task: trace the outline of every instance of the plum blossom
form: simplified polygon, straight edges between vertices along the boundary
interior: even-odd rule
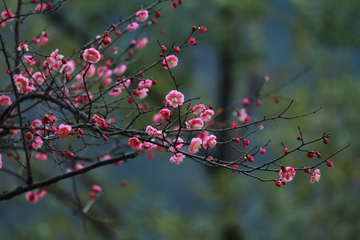
[[[190,129],[200,129],[202,128],[204,124],[202,119],[200,118],[196,118],[189,120],[186,124],[187,128]]]
[[[217,141],[216,140],[216,136],[212,135],[208,136],[205,139],[205,141],[203,141],[203,147],[207,149],[210,149],[216,146]]]
[[[97,193],[103,192],[102,191],[102,190],[101,186],[97,185],[92,185],[92,190]]]
[[[205,141],[206,137],[210,134],[209,133],[208,131],[202,131],[198,133],[197,137],[201,139],[203,141]]]
[[[136,12],[137,21],[139,22],[144,21],[148,18],[149,15],[147,10],[143,10]]]
[[[134,138],[130,138],[128,141],[128,143],[131,148],[137,149],[139,148],[141,143],[139,139],[136,137],[132,137]]]
[[[174,55],[170,55],[166,57],[166,60],[164,59],[162,64],[166,70],[168,67],[171,68],[176,67],[178,63],[178,58]]]
[[[0,98],[0,105],[7,106],[11,105],[12,103],[10,97],[5,95],[1,95]]]
[[[28,65],[35,65],[36,63],[35,58],[34,60],[33,56],[28,55],[24,55],[24,59],[25,59]]]
[[[46,3],[40,4],[42,3],[38,4],[35,8],[35,11],[39,11],[37,12],[43,11],[47,8],[47,4]]]
[[[167,102],[168,102],[170,106],[177,107],[183,104],[184,100],[184,95],[176,90],[172,90],[167,94],[165,98]]]
[[[119,88],[113,88],[109,93],[109,95],[115,97],[121,94],[122,92],[123,91]]]
[[[153,127],[149,125],[148,127],[147,125],[146,132],[150,135],[148,136],[154,137],[159,136],[157,137],[162,137],[162,131],[160,130],[158,130]]]
[[[191,109],[191,113],[194,114],[200,114],[206,110],[206,107],[202,104],[200,104],[195,106]]]
[[[38,195],[30,191],[28,192],[26,192],[25,195],[26,200],[31,203],[35,203],[38,202],[39,198]]]
[[[69,60],[68,62],[67,60],[67,63],[63,65],[62,66],[60,70],[62,74],[69,74],[73,73],[73,72],[75,69],[75,62],[73,60]]]
[[[6,12],[6,10],[1,13],[1,17],[4,19],[11,18],[5,21],[10,22],[11,22],[15,19],[11,17],[14,17],[14,15],[11,9],[8,9]]]
[[[96,71],[96,67],[93,65],[89,65],[91,66],[85,66],[87,67],[82,70],[82,74],[85,74],[86,72],[86,77],[90,78],[93,77]],[[83,78],[81,74],[79,77],[81,80],[81,82]]]
[[[159,111],[160,116],[166,119],[170,119],[170,117],[172,113],[169,109],[165,108]]]
[[[101,56],[99,51],[94,48],[90,48],[85,50],[83,56],[86,62],[92,63],[96,63],[100,60]]]
[[[197,151],[201,148],[202,140],[199,138],[193,138],[191,141],[188,151],[191,153],[194,153],[192,154],[199,152]]]
[[[213,115],[215,114],[213,110],[209,109],[201,113],[201,119],[206,122],[210,121]]]
[[[127,30],[130,31],[135,31],[139,26],[139,24],[135,22],[132,22],[127,26]]]
[[[45,78],[43,74],[40,73],[42,72],[35,72],[32,76],[33,82],[36,82],[37,85],[42,85],[44,81]]]
[[[126,71],[127,67],[125,64],[123,64],[117,67],[113,70],[113,73],[120,76],[121,75]]]
[[[65,139],[69,134],[71,130],[71,126],[69,125],[60,124],[59,129],[57,135],[58,133],[58,135],[61,139]]]
[[[25,52],[29,51],[28,46],[28,44],[26,43],[21,42],[19,45],[17,50],[20,51],[24,51]]]
[[[178,153],[176,154],[170,158],[170,162],[173,163],[175,163],[179,165],[179,162],[180,164],[183,160],[184,157],[185,159],[185,155],[181,153]]]
[[[280,171],[279,172],[280,178],[285,181],[287,182],[291,181],[294,177],[296,173],[294,169],[295,168],[290,167],[286,167],[282,166]]]
[[[32,86],[34,85],[30,85],[29,79],[19,74],[14,76],[15,85],[16,85],[18,92],[23,93],[28,93],[36,89]]]
[[[148,39],[145,37],[138,41],[137,45],[136,43],[136,48],[141,48],[145,47],[148,42]]]
[[[43,143],[42,139],[38,136],[33,140],[32,144],[32,148],[34,149],[38,149],[41,148],[41,147]]]
[[[35,156],[36,159],[40,161],[46,161],[48,158],[47,154],[41,153],[37,153]]]
[[[182,138],[178,137],[178,138],[173,140],[172,142],[175,143],[176,141],[176,149],[181,150],[183,146],[183,142],[184,142]],[[169,149],[169,151],[174,152],[176,152],[175,148],[171,146]]]
[[[143,144],[142,142],[138,148],[138,150],[140,150],[144,152],[152,149],[156,147],[158,145],[148,142],[144,142]]]
[[[139,89],[140,88],[150,88],[152,85],[152,81],[150,79],[147,79],[142,81],[138,84]]]
[[[62,60],[64,56],[59,54],[58,51],[58,49],[55,50],[55,51],[51,53],[50,58],[51,62],[54,63],[60,63]]]
[[[95,123],[99,126],[105,128],[109,127],[108,126],[105,120],[97,115],[96,113],[92,118],[92,122]]]
[[[310,180],[311,184],[312,183],[316,182],[314,181],[318,182],[320,181],[320,177],[321,177],[320,173],[320,169],[315,169],[315,170]]]
[[[142,88],[144,89],[139,90],[139,98],[142,99],[143,99],[147,96],[147,92],[150,90],[146,88]]]
[[[42,125],[42,121],[38,119],[35,119],[31,124],[31,126],[38,127],[40,127]]]

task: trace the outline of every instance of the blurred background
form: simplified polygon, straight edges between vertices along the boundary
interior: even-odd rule
[[[264,129],[249,137],[250,143],[263,145],[271,138],[264,160],[281,155],[283,148],[280,141],[290,148],[297,147],[298,125],[302,129],[305,140],[321,137],[323,133],[332,132],[329,145],[319,144],[313,146],[326,157],[351,142],[351,147],[332,158],[335,167],[320,166],[322,176],[319,184],[309,184],[310,175],[297,173],[295,179],[279,189],[274,183],[264,183],[246,176],[203,166],[189,159],[178,165],[169,163],[170,153],[155,152],[155,158],[150,160],[144,155],[116,167],[107,166],[84,175],[78,180],[81,199],[85,204],[92,184],[100,184],[105,191],[89,211],[96,217],[92,221],[75,212],[54,195],[49,194],[36,204],[27,203],[23,195],[0,203],[0,231],[3,239],[258,239],[359,239],[360,233],[360,179],[358,126],[360,114],[358,107],[360,88],[360,0],[320,0],[316,1],[296,0],[229,0],[186,1],[177,8],[170,8],[170,1],[156,7],[162,15],[157,24],[146,29],[138,36],[131,32],[115,45],[122,49],[135,37],[147,36],[149,40],[148,46],[136,54],[136,67],[146,66],[158,59],[159,48],[156,39],[166,46],[179,45],[190,35],[192,25],[204,25],[209,31],[194,35],[199,45],[183,48],[179,54],[179,65],[172,71],[181,84],[180,88],[187,98],[200,97],[205,105],[212,104],[216,110],[222,108],[228,110],[222,119],[226,121],[231,117],[234,104],[246,97],[252,100],[248,112],[254,119],[279,114],[292,100],[296,100],[287,115],[292,116],[310,112],[322,107],[321,111],[305,118],[267,122]],[[103,32],[121,16],[123,19],[154,2],[149,0],[120,1],[116,0],[80,0],[65,2],[54,15],[42,15],[30,16],[22,25],[23,36],[36,36],[43,29],[50,33],[49,41],[43,48],[44,54],[49,54],[57,48],[65,56]],[[154,76],[159,84],[151,89],[158,98],[150,98],[148,104],[158,104],[174,86],[167,72],[159,65],[146,75]],[[263,87],[260,94],[263,105],[256,108],[254,95],[265,73],[270,73],[270,79]],[[66,180],[50,187],[71,198],[72,181]],[[300,165],[308,162],[304,155],[294,154],[282,160],[284,165]],[[33,163],[41,170],[55,167],[53,161]],[[7,176],[0,179],[9,190],[14,187]],[[227,155],[226,149],[220,149],[218,154]],[[275,96],[281,101],[277,104],[274,100]],[[162,28],[166,34],[159,33]],[[2,70],[0,77],[5,77]]]

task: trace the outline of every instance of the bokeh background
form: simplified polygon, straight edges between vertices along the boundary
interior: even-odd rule
[[[304,118],[266,123],[266,128],[250,137],[250,142],[262,145],[271,139],[265,158],[274,158],[282,153],[281,141],[290,148],[297,146],[296,137],[300,126],[306,139],[317,138],[330,131],[332,136],[328,145],[320,144],[313,146],[326,157],[349,143],[352,146],[333,158],[334,168],[321,166],[322,179],[318,184],[310,184],[308,175],[298,173],[292,182],[280,188],[273,183],[263,183],[245,176],[217,169],[210,169],[188,159],[178,166],[169,162],[170,154],[156,152],[155,158],[149,161],[145,155],[127,162],[117,167],[107,166],[87,174],[78,180],[81,198],[86,202],[91,185],[95,183],[103,186],[104,193],[93,206],[90,212],[96,217],[95,221],[88,219],[75,212],[54,195],[50,194],[36,204],[30,204],[22,196],[0,203],[0,231],[3,239],[225,239],[360,239],[360,195],[359,136],[360,52],[360,2],[355,0],[320,0],[316,1],[296,0],[228,0],[190,1],[184,0],[184,4],[173,10],[168,1],[156,8],[163,13],[157,24],[140,33],[149,38],[149,45],[137,55],[137,66],[146,66],[156,60],[159,50],[156,40],[167,46],[182,43],[189,34],[193,25],[204,25],[208,29],[207,33],[194,35],[199,45],[185,48],[178,54],[179,64],[174,70],[177,80],[181,82],[181,89],[188,97],[200,97],[205,104],[212,104],[216,109],[223,108],[228,109],[245,97],[252,98],[264,74],[269,72],[271,80],[262,87],[263,106],[257,109],[253,103],[248,110],[251,116],[259,117],[275,115],[282,111],[292,100],[296,100],[288,115],[298,115],[323,107],[318,113]],[[155,1],[145,0],[128,1],[110,0],[79,0],[65,2],[54,15],[30,16],[21,27],[24,36],[34,36],[44,29],[49,32],[50,38],[43,51],[48,54],[57,48],[66,56],[119,20],[120,15],[123,19]],[[153,88],[154,102],[158,103],[173,86],[167,72],[160,66],[148,72],[157,79],[159,84]],[[71,197],[72,181],[66,180],[49,188]],[[293,154],[282,162],[289,165],[307,163],[305,156]],[[135,37],[135,33],[125,37],[117,45],[120,49]],[[52,162],[46,163],[36,162],[40,170],[54,167]],[[1,184],[12,189],[13,184],[6,177],[1,177]],[[229,155],[225,148],[216,154]],[[14,2],[7,1],[9,8],[15,8]],[[122,180],[128,182],[127,188],[121,185]],[[279,104],[274,103],[274,97],[281,99]],[[161,28],[166,34],[159,34]]]

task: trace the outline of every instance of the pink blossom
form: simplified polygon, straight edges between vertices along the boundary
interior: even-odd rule
[[[47,4],[46,3],[40,4],[42,3],[38,4],[35,8],[35,11],[43,11],[47,8]]]
[[[103,191],[102,190],[101,186],[97,185],[92,185],[92,189],[95,193],[99,193]]]
[[[117,87],[124,88],[125,87],[129,87],[131,83],[131,80],[128,79],[118,84]]]
[[[141,48],[145,47],[148,42],[148,39],[145,37],[138,41],[137,45],[136,43],[136,48]]]
[[[55,50],[55,51],[51,53],[50,58],[51,62],[56,63],[60,63],[62,60],[64,56],[59,54],[58,51],[58,49]]]
[[[161,130],[158,130],[149,125],[148,127],[147,125],[146,131],[149,135],[150,137],[154,137],[159,136],[157,137],[162,137],[162,133]]]
[[[24,51],[25,52],[29,51],[28,46],[28,44],[26,43],[21,42],[19,45],[17,50],[20,51]]]
[[[112,158],[111,157],[110,155],[106,155],[102,157],[101,156],[100,161],[104,161]]]
[[[194,114],[200,114],[206,110],[206,107],[202,104],[200,104],[195,106],[191,109],[191,113]]]
[[[279,173],[281,179],[285,180],[287,182],[291,181],[294,177],[296,173],[295,170],[291,167],[281,167],[281,169]]]
[[[216,136],[212,135],[206,137],[204,142],[203,143],[203,147],[207,149],[210,149],[216,146],[217,141],[216,140]]]
[[[251,119],[246,112],[246,109],[244,108],[243,107],[240,111],[238,118],[240,122],[245,123],[247,123],[251,121]]]
[[[148,17],[149,15],[147,10],[143,10],[136,12],[137,21],[140,22],[145,21]]]
[[[169,120],[172,113],[169,109],[165,108],[159,111],[160,116],[168,120],[168,118]]]
[[[166,70],[168,68],[166,67],[172,68],[177,66],[178,62],[178,58],[174,55],[170,55],[166,57],[166,61],[164,58],[163,62],[162,66],[163,65]]]
[[[139,139],[136,137],[132,137],[134,138],[130,138],[128,141],[128,143],[131,148],[137,149],[139,148],[141,143]]]
[[[109,93],[109,95],[115,97],[121,94],[122,92],[123,91],[119,88],[113,88]]]
[[[73,73],[73,72],[75,69],[75,62],[73,60],[69,60],[68,62],[67,60],[67,63],[63,65],[62,66],[60,70],[61,73],[64,74],[69,74]]]
[[[199,152],[197,151],[201,148],[202,140],[199,138],[193,138],[191,141],[188,151],[191,153],[194,153],[192,154]]]
[[[46,161],[48,158],[47,154],[43,153],[37,153],[35,156],[36,159],[40,161]]]
[[[140,88],[150,88],[152,85],[152,81],[150,79],[147,79],[142,81],[138,84],[139,89]]]
[[[178,153],[176,154],[170,158],[170,162],[172,163],[176,163],[177,164],[181,163],[185,157],[186,156],[181,153]]]
[[[106,66],[102,66],[97,69],[97,74],[99,77],[104,79],[110,77],[112,75],[113,71]]]
[[[58,135],[61,139],[65,139],[69,134],[71,130],[71,126],[69,125],[60,124],[59,129],[57,135],[58,133]]]
[[[42,85],[44,81],[45,78],[44,75],[39,72],[37,72],[33,74],[32,77],[33,81],[36,82],[37,85]]]
[[[31,126],[38,127],[40,127],[42,125],[42,121],[38,119],[34,120],[31,124]]]
[[[142,142],[138,148],[138,150],[140,150],[144,152],[152,149],[156,147],[158,145],[148,142],[144,142],[143,144]]]
[[[150,91],[146,88],[142,88],[144,89],[139,90],[139,98],[142,99],[143,99],[147,96],[147,92]]]
[[[31,203],[35,203],[38,202],[39,198],[38,195],[33,193],[34,192],[28,191],[30,192],[26,192],[25,195],[26,200]]]
[[[27,78],[23,76],[18,74],[19,75],[15,75],[14,78],[15,84],[17,88],[18,92],[22,93],[26,93],[29,86],[29,82],[28,78]]]
[[[107,86],[111,84],[112,80],[112,78],[106,78],[105,80],[104,78],[103,85],[106,86]]]
[[[209,134],[209,132],[207,131],[202,131],[198,133],[197,137],[201,139],[203,142]]]
[[[6,10],[1,13],[1,17],[4,19],[5,19],[9,18],[11,18],[9,19],[5,21],[10,22],[11,22],[15,19],[13,18],[12,18],[9,17],[14,17],[14,15],[11,9],[8,9],[6,12]]]
[[[154,114],[153,119],[152,118],[153,123],[158,124],[160,124],[162,120],[162,118],[160,114]]]
[[[40,198],[44,197],[47,193],[48,192],[44,189],[42,189],[35,194]]]
[[[127,26],[127,30],[130,31],[135,31],[139,26],[139,24],[135,22],[132,22]]]
[[[100,52],[94,48],[90,48],[85,50],[83,56],[86,62],[92,63],[96,63],[100,60],[101,56],[100,57]]]
[[[0,105],[7,106],[11,105],[12,103],[10,97],[5,95],[1,95],[0,98]]]
[[[167,102],[168,102],[170,106],[177,107],[182,105],[184,101],[184,95],[176,90],[172,90],[173,91],[169,91],[171,92],[167,94],[165,98]]]
[[[96,114],[92,117],[92,121],[98,125],[99,126],[105,128],[109,127],[108,126],[105,120],[97,115]]]
[[[315,170],[312,176],[311,177],[310,182],[313,183],[316,181],[317,182],[321,181],[320,180],[321,175],[320,174],[320,169],[315,169]]]
[[[208,109],[201,113],[201,119],[206,122],[210,121],[213,115],[214,115],[214,111],[210,109]]]
[[[176,145],[176,149],[181,150],[183,146],[182,142],[183,143],[184,142],[182,138],[178,137],[178,138],[173,140],[172,142],[174,143],[177,142]]]
[[[89,65],[91,66],[85,66],[87,67],[82,70],[82,74],[85,74],[86,71],[86,77],[90,78],[93,77],[96,71],[96,67],[93,65]],[[81,80],[83,79],[82,75],[80,75]]]
[[[28,55],[24,55],[24,59],[25,59],[28,65],[35,65],[36,63],[36,62],[33,57],[33,56]]]
[[[121,75],[126,71],[127,67],[125,64],[123,64],[117,67],[113,70],[113,73],[120,76]]]
[[[202,128],[204,124],[202,119],[200,118],[195,118],[190,120],[189,120],[186,125],[188,129],[200,129]]]

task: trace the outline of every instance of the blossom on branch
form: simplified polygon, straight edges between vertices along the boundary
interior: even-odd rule
[[[202,141],[200,138],[193,138],[191,141],[188,151],[190,152],[188,153],[193,153],[193,154],[198,152],[201,147]]]
[[[137,20],[138,22],[145,21],[148,17],[149,15],[147,10],[143,10],[136,12]]]
[[[171,68],[176,67],[178,63],[178,58],[174,55],[170,55],[168,56],[164,59],[162,64],[166,70],[168,67]]]
[[[58,135],[61,139],[66,139],[64,138],[68,137],[69,134],[71,130],[71,126],[69,125],[60,124],[59,129],[57,133]]]
[[[167,94],[165,98],[169,105],[173,107],[177,107],[182,105],[184,101],[184,95],[176,90],[172,90]]]
[[[85,61],[91,63],[96,63],[100,60],[101,56],[99,51],[93,48],[90,48],[85,50],[83,56]]]
[[[97,115],[96,113],[92,118],[92,122],[95,123],[99,126],[105,128],[109,127],[108,126],[105,120]]]
[[[321,181],[320,180],[321,175],[320,173],[320,169],[315,169],[315,170],[312,176],[311,177],[310,182],[313,183],[316,181],[317,182]]]
[[[280,172],[279,171],[280,178],[286,181],[287,182],[291,181],[295,175],[296,174],[295,170],[291,167],[286,167],[282,166]]]

